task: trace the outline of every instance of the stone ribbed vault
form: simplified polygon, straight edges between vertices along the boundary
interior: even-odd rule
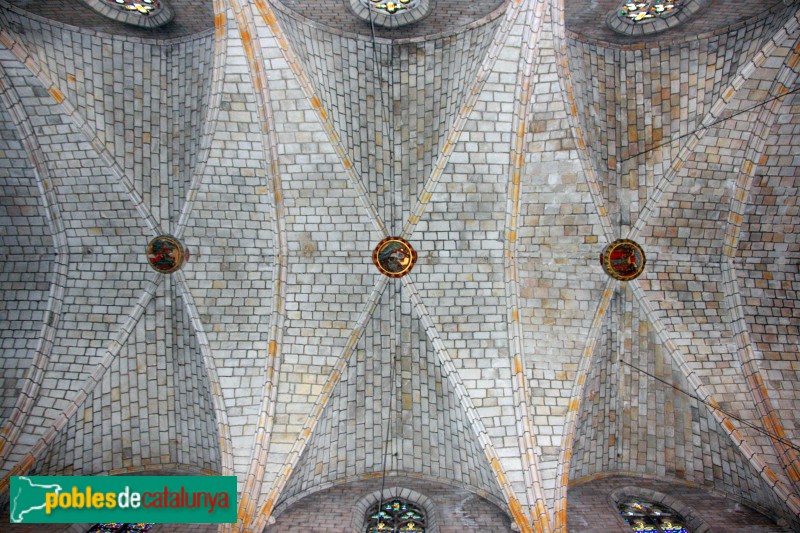
[[[216,0],[198,9],[175,1],[176,22],[152,34],[60,12],[52,1],[30,8],[0,0],[0,277],[0,501],[7,502],[9,476],[26,473],[90,475],[147,472],[237,475],[239,483],[239,521],[219,531],[269,531],[276,517],[315,492],[356,482],[377,491],[377,477],[477,494],[501,509],[521,532],[568,531],[569,488],[579,482],[613,475],[687,484],[745,503],[800,530],[799,227],[800,3],[744,1],[727,11],[715,0],[682,27],[640,39],[612,35],[600,22],[615,3],[532,0],[476,4],[472,18],[450,10],[393,40],[386,29],[374,40],[366,28],[309,20],[290,1]],[[607,278],[596,259],[606,242],[628,237],[642,244],[649,260],[642,278],[624,284]],[[370,262],[373,247],[389,234],[406,237],[420,254],[414,270],[401,280],[383,278]],[[164,232],[182,238],[193,254],[184,270],[166,277],[149,269],[144,252],[148,240]]]

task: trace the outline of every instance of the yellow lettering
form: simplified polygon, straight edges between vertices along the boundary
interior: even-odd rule
[[[46,495],[46,514],[50,514],[52,509],[58,506],[58,494],[54,492],[52,493],[48,492]]]

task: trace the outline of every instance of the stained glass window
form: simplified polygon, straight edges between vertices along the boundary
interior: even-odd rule
[[[383,14],[393,15],[397,13],[404,12],[415,7],[415,0],[361,0],[366,7]]]
[[[627,2],[620,8],[620,16],[628,19],[634,22],[644,22],[652,20],[658,17],[664,17],[675,13],[681,6],[682,0],[649,0],[645,1],[637,1]]]
[[[619,505],[619,510],[623,517],[636,533],[690,533],[683,518],[675,512],[664,506],[642,500],[627,500]]]
[[[123,533],[127,532],[138,533],[146,532],[152,528],[155,525],[151,523],[103,523],[101,524],[97,524],[90,529],[87,533]]]
[[[155,12],[160,8],[160,4],[158,0],[105,0],[105,3],[117,9],[129,12],[137,13],[141,15],[149,15]]]
[[[426,521],[424,513],[420,508],[402,499],[396,498],[374,505],[367,514],[367,522],[365,533],[424,533],[426,529]]]

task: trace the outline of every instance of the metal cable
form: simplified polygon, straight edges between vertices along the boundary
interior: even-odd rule
[[[685,138],[712,127],[720,123],[768,104],[773,101],[795,93],[800,92],[800,87],[799,87],[781,95],[770,98],[762,102],[720,118],[706,126],[702,126],[690,132],[676,136],[664,142],[653,147],[631,155],[624,159],[619,160],[618,164],[622,163],[637,157],[648,153],[679,140]]]
[[[727,417],[737,421],[744,425],[761,433],[772,439],[785,445],[797,451],[800,451],[800,447],[795,445],[787,439],[779,436],[749,422],[717,406],[712,405],[701,398],[684,390],[677,386],[644,370],[637,367],[620,358],[622,363],[637,371],[665,384],[683,394],[694,399],[712,409],[719,411]]]

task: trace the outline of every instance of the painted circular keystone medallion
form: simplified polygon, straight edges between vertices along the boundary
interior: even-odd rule
[[[620,239],[606,245],[600,256],[600,262],[603,268],[608,275],[618,280],[627,281],[635,279],[643,272],[646,262],[646,258],[643,250],[641,246],[635,242],[627,239]]]
[[[157,271],[165,274],[173,272],[179,269],[188,261],[190,254],[189,249],[182,244],[179,240],[169,235],[160,235],[151,240],[147,247],[147,256],[150,266]]]
[[[389,277],[398,278],[404,276],[411,270],[417,259],[417,254],[408,241],[399,237],[388,237],[379,242],[373,252],[373,262],[381,273]]]

